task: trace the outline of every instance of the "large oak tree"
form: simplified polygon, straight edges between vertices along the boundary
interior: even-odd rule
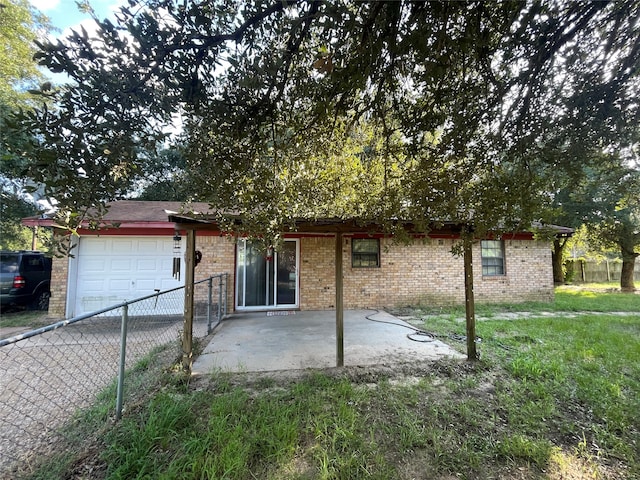
[[[254,230],[274,234],[295,216],[357,215],[363,218],[472,221],[478,232],[528,227],[548,200],[549,186],[557,172],[577,170],[604,149],[623,150],[631,144],[629,130],[637,127],[639,111],[640,2],[452,2],[275,0],[264,2],[133,0],[117,14],[117,22],[101,21],[95,34],[81,30],[64,40],[41,44],[40,63],[55,72],[67,72],[73,83],[55,93],[56,108],[36,110],[19,118],[14,127],[36,135],[26,153],[38,159],[30,173],[46,186],[68,221],[81,218],[70,214],[123,194],[132,178],[143,173],[149,150],[178,141],[185,145],[186,169],[192,173],[194,198],[242,213]],[[360,176],[361,189],[348,186]]]

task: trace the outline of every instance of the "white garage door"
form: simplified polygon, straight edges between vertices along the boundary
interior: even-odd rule
[[[116,304],[153,294],[156,289],[162,291],[183,285],[185,279],[177,280],[172,277],[173,242],[171,237],[81,237],[77,253],[77,278],[75,292],[75,316],[94,311]],[[183,312],[184,291],[172,295],[159,297],[158,302],[150,303],[159,314],[179,314]],[[149,314],[149,312],[135,312],[135,306],[130,306],[130,315],[141,314]]]

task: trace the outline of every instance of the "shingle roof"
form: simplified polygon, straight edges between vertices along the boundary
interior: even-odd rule
[[[104,221],[109,222],[169,222],[168,217],[169,213],[184,212],[192,212],[205,213],[211,210],[209,205],[202,202],[187,204],[180,202],[148,201],[124,200],[108,203],[109,210],[103,218]]]
[[[181,202],[163,201],[151,201],[121,200],[107,203],[109,208],[107,212],[102,218],[102,222],[106,224],[112,223],[112,224],[135,225],[141,226],[155,224],[155,227],[160,227],[163,223],[168,227],[173,227],[173,222],[169,221],[169,215],[178,212],[190,212],[209,213],[211,210],[208,204],[202,202],[187,204]],[[23,224],[29,226],[55,226],[54,218],[45,217],[29,217],[22,220]]]

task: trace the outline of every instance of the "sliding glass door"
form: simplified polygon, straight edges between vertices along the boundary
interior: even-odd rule
[[[238,241],[237,248],[236,287],[236,308],[241,309],[289,308],[298,306],[298,240],[285,240],[280,250],[269,256],[256,245],[243,239]]]

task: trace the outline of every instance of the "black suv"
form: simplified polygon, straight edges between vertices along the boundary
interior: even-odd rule
[[[46,257],[41,252],[33,251],[0,251],[0,304],[3,310],[8,306],[15,305],[25,305],[32,309],[47,310],[49,305],[51,272],[51,259]]]

